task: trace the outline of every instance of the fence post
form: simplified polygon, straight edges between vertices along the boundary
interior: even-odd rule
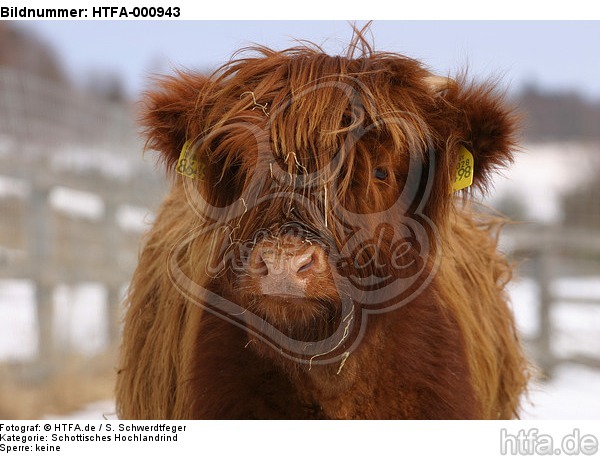
[[[105,212],[104,220],[105,240],[105,246],[106,252],[105,263],[108,267],[106,277],[104,277],[104,284],[107,290],[107,299],[106,306],[108,326],[108,335],[110,347],[117,346],[120,335],[120,320],[121,316],[120,307],[121,302],[120,283],[125,282],[128,278],[123,279],[120,275],[121,268],[119,264],[120,250],[120,241],[121,232],[118,225],[117,214],[119,201],[126,200],[119,190],[119,186],[116,186],[104,196]]]
[[[54,307],[53,295],[55,280],[51,263],[53,235],[53,227],[54,223],[51,210],[49,206],[49,188],[39,182],[34,182],[30,196],[31,206],[28,222],[28,237],[29,265],[35,285],[35,291],[38,331],[38,357],[40,369],[36,372],[36,376],[46,377],[51,375],[58,359],[56,349],[56,342],[54,338]]]
[[[107,316],[108,320],[108,330],[109,342],[111,347],[117,347],[120,341],[121,331],[121,320],[122,316],[121,309],[121,303],[122,301],[121,292],[118,286],[109,285],[108,290],[107,306],[108,314]]]
[[[534,272],[539,289],[539,331],[537,335],[537,340],[538,358],[540,366],[544,374],[548,379],[552,377],[556,364],[556,360],[552,350],[552,336],[553,332],[551,311],[554,297],[551,290],[552,280],[552,266],[553,256],[550,247],[545,245],[541,245],[535,257],[535,265]]]

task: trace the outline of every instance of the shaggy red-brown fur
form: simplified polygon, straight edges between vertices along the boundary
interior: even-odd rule
[[[303,46],[280,52],[258,47],[251,56],[231,62],[210,77],[185,72],[162,80],[157,90],[148,94],[144,119],[150,148],[158,150],[175,180],[146,241],[130,288],[117,387],[118,414],[125,419],[255,418],[432,419],[516,418],[520,397],[527,384],[527,370],[504,289],[512,271],[496,248],[497,223],[469,209],[469,191],[450,192],[462,145],[474,153],[474,188],[485,189],[490,171],[511,161],[515,120],[491,86],[466,83],[464,77],[441,85],[419,62],[396,54],[374,52],[358,32],[347,56],[331,56],[314,46]],[[174,173],[184,143],[191,140],[198,167],[196,179]],[[281,275],[271,267],[300,260],[292,275]]]

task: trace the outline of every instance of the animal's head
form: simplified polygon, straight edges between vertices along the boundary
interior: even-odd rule
[[[176,252],[177,261],[199,248],[210,249],[209,259],[195,266],[199,274],[179,282],[180,288],[194,282],[203,294],[193,293],[202,304],[247,327],[296,358],[347,349],[350,334],[359,333],[366,312],[389,310],[413,299],[431,279],[438,257],[440,241],[456,196],[451,191],[463,146],[474,155],[474,188],[486,188],[491,170],[511,160],[514,120],[490,87],[434,76],[418,62],[400,55],[373,52],[358,36],[350,56],[329,56],[317,48],[303,47],[280,52],[259,48],[254,56],[232,62],[210,77],[185,72],[162,80],[156,91],[149,93],[144,121],[150,147],[157,150],[189,200],[189,216],[198,218],[198,229]]]

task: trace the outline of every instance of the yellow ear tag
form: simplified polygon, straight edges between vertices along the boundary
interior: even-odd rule
[[[193,155],[192,147],[193,141],[189,140],[185,142],[182,148],[180,156],[177,163],[176,170],[181,175],[192,178],[202,178],[204,174],[204,170],[202,165]]]
[[[472,153],[463,146],[460,148],[460,158],[457,167],[456,174],[452,188],[453,191],[459,191],[472,185],[474,172],[474,159]]]

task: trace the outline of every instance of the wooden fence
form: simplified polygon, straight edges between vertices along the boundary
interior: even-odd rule
[[[595,354],[583,354],[585,350],[565,356],[556,352],[555,344],[557,333],[556,321],[553,316],[559,303],[575,308],[580,307],[587,309],[600,306],[600,290],[595,289],[593,294],[582,297],[576,294],[558,293],[555,285],[558,279],[590,277],[596,279],[600,279],[600,233],[588,230],[535,224],[519,224],[506,227],[502,238],[505,249],[519,265],[518,275],[532,279],[536,285],[538,302],[536,319],[538,331],[525,339],[531,350],[533,357],[546,376],[551,377],[556,368],[564,363],[576,363],[600,369],[600,345],[596,346]],[[514,301],[515,307],[520,304]],[[600,336],[600,327],[597,331]],[[591,347],[580,347],[587,349]]]
[[[38,355],[32,362],[35,371],[46,376],[58,364],[59,353],[54,332],[53,291],[60,284],[72,286],[82,282],[101,283],[107,291],[108,341],[118,341],[120,307],[122,293],[136,264],[142,226],[129,226],[118,218],[128,208],[151,212],[157,206],[165,189],[164,177],[154,170],[153,157],[142,158],[142,146],[134,125],[134,115],[130,106],[105,102],[12,70],[0,70],[0,185],[0,225],[0,279],[28,279],[34,283],[38,326]],[[68,199],[80,191],[97,206],[96,214],[86,214]],[[68,200],[61,205],[51,200],[61,192]]]

